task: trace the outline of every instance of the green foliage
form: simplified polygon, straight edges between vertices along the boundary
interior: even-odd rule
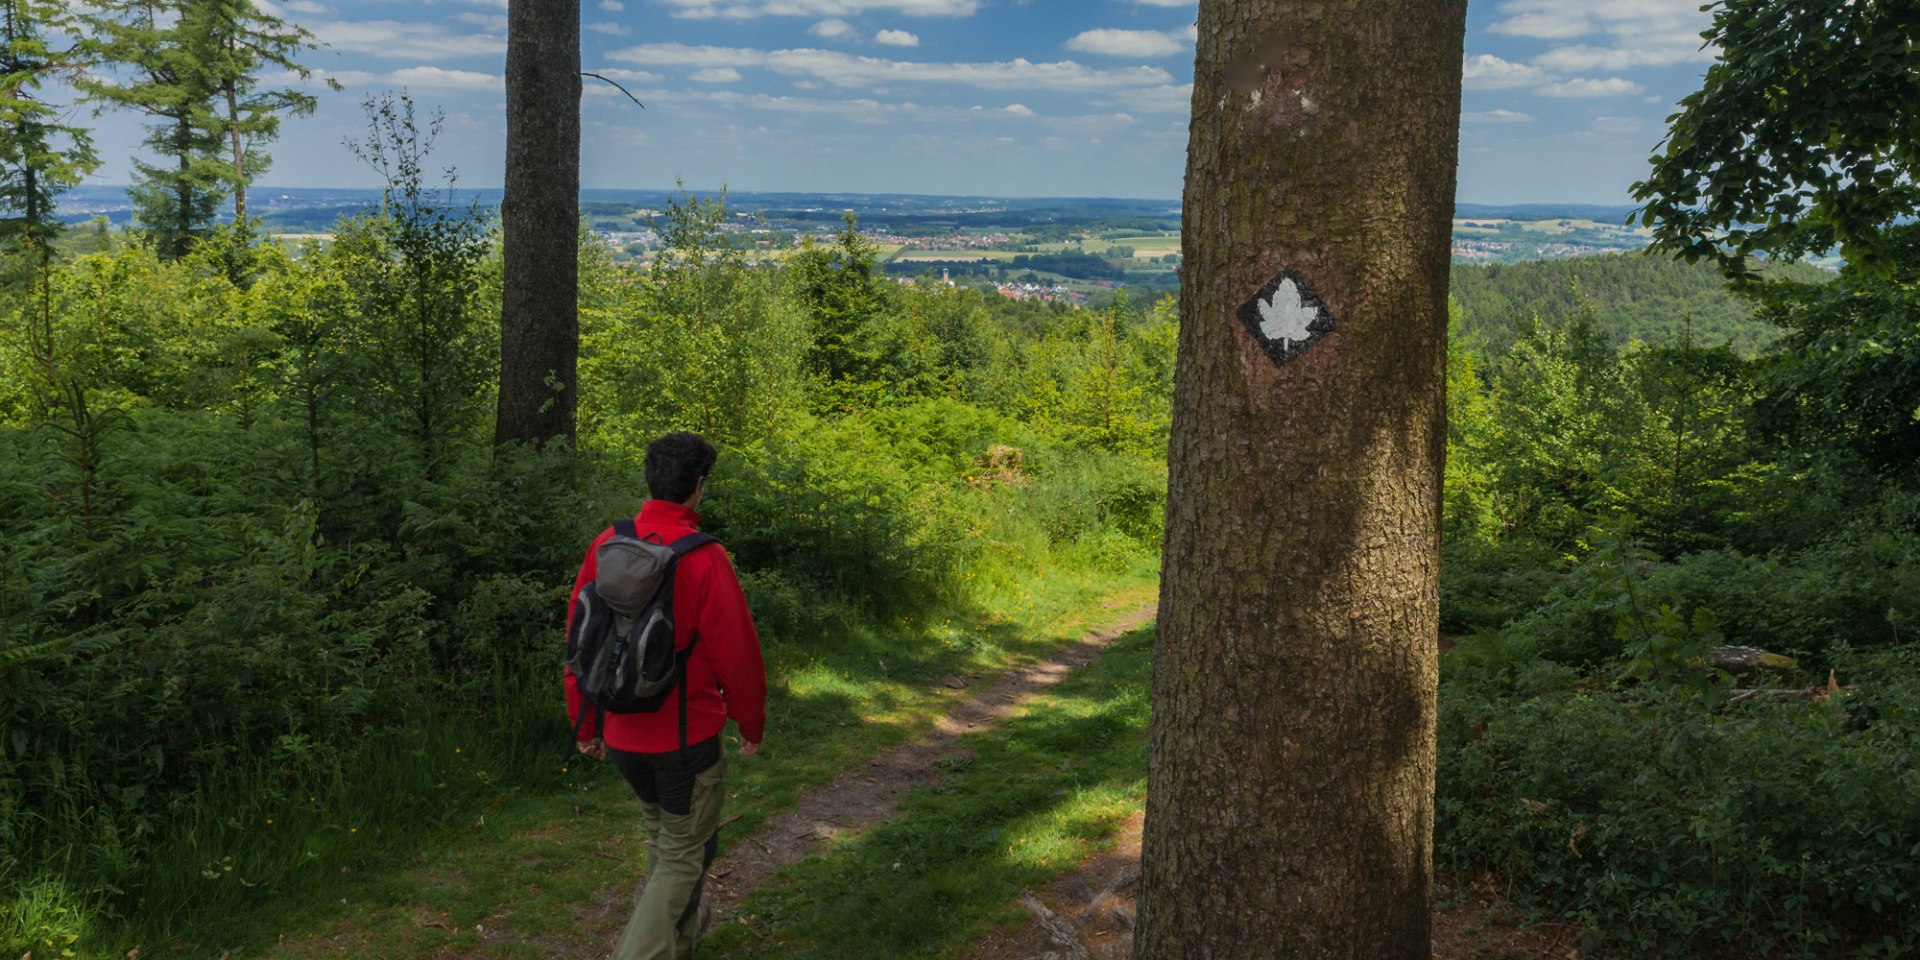
[[[153,120],[144,143],[162,159],[159,163],[134,160],[135,183],[131,191],[138,221],[150,232],[163,257],[179,258],[211,229],[219,205],[229,192],[232,167],[221,158],[221,129],[212,108],[217,85],[201,58],[212,52],[200,49],[195,17],[188,15],[196,0],[107,0],[82,16],[91,32],[86,47],[93,59],[113,66],[112,72],[92,71],[77,80],[78,89],[99,103],[139,111]]]
[[[181,25],[201,67],[208,75],[217,127],[226,139],[232,157],[228,178],[236,197],[235,219],[245,220],[244,198],[246,187],[267,170],[271,159],[260,147],[277,138],[281,118],[310,115],[317,106],[317,98],[290,87],[264,88],[260,72],[267,69],[286,71],[306,81],[311,73],[294,59],[317,43],[310,32],[282,20],[250,0],[189,0],[181,11]],[[342,89],[336,80],[327,83],[335,91]]]
[[[29,247],[45,249],[60,232],[54,201],[64,191],[78,184],[98,163],[87,130],[61,122],[61,111],[37,96],[46,79],[79,67],[79,54],[60,36],[72,28],[72,17],[62,4],[33,0],[0,0],[0,254],[16,253]]]
[[[1911,900],[1920,835],[1916,715],[1882,705],[1912,696],[1920,680],[1913,639],[1920,593],[1920,514],[1903,433],[1914,405],[1903,333],[1913,322],[1903,277],[1850,269],[1834,284],[1775,284],[1762,294],[1762,311],[1788,331],[1753,361],[1681,338],[1656,347],[1611,345],[1590,314],[1532,328],[1488,364],[1457,345],[1448,371],[1451,396],[1442,599],[1445,627],[1470,633],[1443,659],[1437,859],[1452,870],[1491,870],[1518,896],[1585,926],[1585,952],[1627,956],[1902,957],[1920,949]],[[1701,654],[1720,644],[1748,644],[1799,658],[1805,673],[1738,679],[1738,684],[1808,688],[1834,672],[1849,689],[1823,702],[1731,698],[1733,679],[1704,667]]]
[[[1566,672],[1513,672],[1516,658],[1464,657],[1465,650],[1444,661],[1436,859],[1455,870],[1487,868],[1588,930],[1584,951],[1625,956],[1891,957],[1911,955],[1920,945],[1912,901],[1920,875],[1920,718],[1911,707],[1920,686],[1920,663],[1911,652],[1842,659],[1840,667],[1861,689],[1817,704],[1798,702],[1725,706],[1722,698],[1659,685],[1609,693]]]
[[[1748,255],[1766,253],[1790,259],[1838,246],[1849,262],[1884,265],[1886,230],[1920,209],[1920,42],[1920,5],[1911,0],[1882,0],[1870,3],[1800,3],[1789,0],[1718,0],[1705,40],[1720,52],[1699,90],[1683,99],[1650,175],[1633,187],[1641,222],[1655,228],[1656,245],[1694,260],[1713,259],[1730,278],[1752,278]]]
[[[625,271],[583,240],[582,434],[579,451],[497,454],[489,440],[499,257],[489,221],[448,203],[424,178],[435,122],[419,123],[405,98],[370,102],[371,134],[356,151],[390,183],[380,211],[342,220],[329,241],[291,249],[262,242],[245,223],[213,232],[172,260],[147,239],[112,244],[52,265],[43,326],[0,342],[0,782],[0,945],[14,953],[70,941],[81,956],[181,938],[198,950],[242,915],[432,824],[450,823],[459,803],[511,785],[547,790],[564,736],[553,677],[561,602],[582,543],[641,499],[639,456],[649,438],[674,427],[706,430],[725,450],[702,510],[739,565],[773,656],[793,665],[874,656],[938,675],[962,667],[979,649],[870,650],[875,624],[914,623],[938,609],[990,621],[1024,609],[1036,579],[1108,583],[1148,575],[1157,549],[1165,483],[1150,413],[1164,401],[1169,321],[1120,308],[1084,317],[947,290],[881,288],[855,342],[875,388],[822,407],[805,367],[814,329],[789,277],[730,246],[724,201],[677,201],[664,224],[670,254],[645,275]],[[1133,418],[1127,432],[1103,432],[1078,398],[1058,395],[1046,418],[1026,423],[1023,384],[1048,379],[1097,396],[1101,369]],[[482,755],[451,760],[449,743]]]
[[[1835,284],[1773,284],[1762,294],[1766,316],[1787,331],[1761,378],[1764,397],[1756,413],[1766,431],[1792,449],[1857,460],[1873,470],[1896,471],[1914,479],[1920,458],[1920,229],[1909,225],[1887,231],[1887,272],[1849,266]]]
[[[1462,331],[1492,358],[1503,354],[1526,329],[1537,325],[1558,326],[1584,313],[1615,349],[1627,349],[1634,341],[1653,346],[1676,346],[1688,341],[1701,346],[1729,345],[1739,356],[1752,356],[1779,336],[1778,328],[1757,315],[1754,305],[1728,289],[1722,277],[1709,265],[1684,263],[1664,255],[1640,252],[1489,265],[1456,264],[1451,271],[1451,295],[1462,309]],[[1764,276],[1815,285],[1831,278],[1831,272],[1810,265],[1774,263],[1761,268]]]
[[[811,344],[805,356],[805,370],[824,385],[826,401],[831,408],[856,400],[862,386],[877,387],[875,357],[864,343],[881,305],[874,271],[875,249],[857,232],[854,214],[846,212],[843,227],[831,248],[822,248],[808,238],[789,260],[788,274],[794,299],[809,318]]]

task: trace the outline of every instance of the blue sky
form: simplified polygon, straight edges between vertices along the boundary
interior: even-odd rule
[[[1195,0],[583,0],[584,68],[616,78],[647,103],[642,111],[610,86],[588,79],[584,103],[583,185],[590,187],[661,188],[682,177],[689,187],[748,190],[1174,198],[1180,193],[1192,72]],[[1698,0],[1474,0],[1466,42],[1459,198],[1465,202],[1628,202],[1627,187],[1642,174],[1676,100],[1696,87],[1712,53],[1700,51]],[[454,165],[464,186],[496,186],[502,177],[505,0],[255,0],[326,42],[306,62],[347,87],[337,94],[313,85],[322,105],[314,116],[287,121],[264,184],[295,186],[371,186],[376,181],[340,144],[365,129],[359,102],[369,93],[402,88],[448,117],[434,165]],[[94,181],[124,184],[140,135],[138,117],[112,113],[95,120],[105,164]]]

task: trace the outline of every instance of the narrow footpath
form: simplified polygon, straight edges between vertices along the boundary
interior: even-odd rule
[[[1022,712],[1027,705],[1076,670],[1094,662],[1114,641],[1152,619],[1157,604],[1148,602],[1046,658],[1000,675],[991,685],[938,719],[926,733],[867,762],[802,795],[793,807],[773,817],[756,834],[726,842],[727,851],[712,867],[707,886],[715,903],[715,926],[733,920],[750,894],[788,865],[799,861],[830,840],[867,831],[895,815],[902,798],[912,790],[938,782],[938,761],[966,753],[960,739]],[[599,891],[581,917],[583,929],[601,931],[609,944],[625,920],[637,887],[622,886]],[[566,960],[595,960],[601,953],[583,953]],[[966,684],[962,678],[948,678],[948,686]]]

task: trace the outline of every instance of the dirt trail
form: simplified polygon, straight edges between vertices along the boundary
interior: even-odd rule
[[[794,807],[770,819],[759,832],[731,843],[710,873],[709,888],[715,897],[716,921],[732,916],[750,892],[773,877],[781,867],[804,858],[826,840],[843,834],[863,832],[893,815],[903,795],[936,779],[937,760],[961,752],[957,739],[1017,713],[1030,701],[1077,669],[1090,663],[1118,638],[1151,619],[1156,605],[1149,603],[1136,608],[1114,624],[1091,633],[1045,659],[1000,676],[994,683],[941,718],[925,734],[859,766],[843,771],[830,782],[803,795]]]

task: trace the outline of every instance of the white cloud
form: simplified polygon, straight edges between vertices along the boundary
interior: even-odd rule
[[[497,75],[473,71],[445,69],[431,66],[421,66],[394,71],[389,76],[390,81],[404,86],[434,89],[499,89],[502,85],[502,78]]]
[[[660,75],[651,72],[609,67],[598,67],[590,71],[621,82],[650,83],[658,82],[662,79]]]
[[[1191,108],[1193,85],[1188,83],[1177,85],[1169,84],[1140,89],[1114,91],[1099,103],[1104,106],[1115,106],[1141,113],[1187,114]]]
[[[504,34],[508,27],[508,18],[504,15],[473,12],[463,12],[454,17],[457,21],[484,29],[495,33]]]
[[[609,59],[649,66],[760,67],[788,76],[810,78],[841,87],[876,86],[898,83],[954,84],[991,89],[1073,90],[1111,92],[1128,88],[1168,85],[1173,79],[1166,70],[1143,66],[1103,70],[1090,68],[1076,62],[1034,63],[1024,59],[996,62],[914,62],[883,59],[815,49],[763,50],[661,43],[636,46],[608,54]]]
[[[619,0],[601,0],[598,5],[599,9],[608,12],[623,12],[626,6]]]
[[[846,21],[839,19],[826,19],[816,23],[807,31],[812,35],[828,39],[843,39],[853,36],[856,32],[854,27]]]
[[[1658,67],[1693,61],[1705,62],[1714,59],[1714,50],[1701,50],[1696,46],[1670,46],[1605,48],[1581,45],[1556,48],[1532,59],[1533,64],[1551,70],[1570,72],[1597,70],[1619,71],[1642,66]]]
[[[1541,39],[1569,39],[1587,34],[1593,30],[1591,24],[1576,10],[1556,10],[1521,13],[1488,27],[1491,32]]]
[[[1712,59],[1713,50],[1702,51],[1701,31],[1708,26],[1711,17],[1695,3],[1678,0],[1505,0],[1497,9],[1506,16],[1489,27],[1492,32],[1548,40],[1568,40],[1590,36],[1605,36],[1609,43],[1564,46],[1534,60],[1538,66],[1561,71],[1620,70],[1635,66],[1661,66]]]
[[[425,60],[473,56],[503,56],[506,48],[505,37],[499,33],[465,34],[452,33],[435,23],[403,23],[395,21],[337,21],[309,26],[317,39],[335,49],[383,57]]]
[[[1491,111],[1473,112],[1467,112],[1462,114],[1461,118],[1463,123],[1512,123],[1529,122],[1536,119],[1530,114],[1503,109],[1496,109]]]
[[[980,0],[662,0],[674,17],[686,19],[748,19],[766,16],[805,16],[828,17],[852,16],[870,12],[887,12],[910,16],[970,16],[978,10]]]
[[[1020,116],[1034,116],[1034,111],[1022,104],[1015,103],[1002,108],[1003,112]]]
[[[283,4],[288,10],[298,13],[310,15],[327,15],[333,13],[333,9],[319,3],[308,0],[288,0]]]
[[[1504,89],[1538,84],[1551,79],[1546,72],[1536,67],[1511,62],[1490,54],[1466,56],[1463,66],[1463,87],[1472,90],[1485,90]]]
[[[1159,31],[1110,29],[1103,28],[1084,31],[1065,42],[1068,49],[1094,54],[1125,57],[1162,57],[1184,52],[1188,49],[1185,31],[1163,32]]]
[[[597,22],[586,25],[587,30],[604,35],[620,37],[627,36],[630,32],[628,28],[620,24],[609,22]]]
[[[920,40],[915,34],[902,30],[884,29],[877,32],[874,38],[875,42],[884,45],[906,47],[918,47]]]
[[[1597,97],[1641,94],[1645,89],[1639,84],[1622,78],[1590,79],[1577,78],[1555,82],[1536,88],[1535,92],[1544,96],[1567,97]]]
[[[706,68],[694,72],[689,76],[693,81],[705,83],[730,83],[737,82],[742,79],[742,75],[735,69],[723,67],[721,68]]]

